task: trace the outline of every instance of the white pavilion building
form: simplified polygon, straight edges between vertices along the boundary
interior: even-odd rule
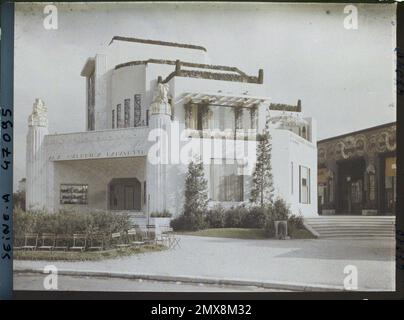
[[[48,134],[47,108],[42,100],[37,99],[29,119],[29,130],[27,138],[27,208],[52,210],[67,209],[80,211],[89,210],[127,211],[140,219],[153,212],[169,211],[175,216],[182,212],[184,197],[184,186],[188,160],[198,157],[203,161],[208,187],[210,206],[219,203],[227,207],[249,202],[251,177],[255,161],[256,135],[263,130],[267,117],[270,117],[270,131],[272,138],[272,169],[275,194],[290,204],[292,212],[307,216],[317,216],[317,146],[315,121],[303,116],[300,101],[294,106],[272,103],[265,93],[263,69],[258,70],[256,75],[248,75],[235,67],[207,64],[207,50],[201,46],[115,36],[105,51],[87,59],[80,76],[87,78],[86,126],[81,133]]]

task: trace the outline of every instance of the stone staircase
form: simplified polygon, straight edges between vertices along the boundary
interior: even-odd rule
[[[336,215],[334,216],[321,216],[309,218],[305,218],[305,224],[308,230],[320,238],[341,238],[339,239],[348,238],[395,238],[395,216],[360,216]]]

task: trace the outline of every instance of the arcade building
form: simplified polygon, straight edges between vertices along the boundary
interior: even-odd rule
[[[326,215],[395,215],[396,189],[396,123],[392,122],[374,127],[318,141],[318,202],[319,214]]]

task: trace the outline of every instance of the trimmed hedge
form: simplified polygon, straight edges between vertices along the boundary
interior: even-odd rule
[[[29,213],[24,211],[20,208],[14,208],[13,230],[15,239],[24,237],[25,233],[49,233],[70,235],[74,233],[85,233],[98,232],[108,234],[132,228],[128,213],[113,213],[105,211],[93,212],[86,212],[82,213],[67,211],[61,211],[54,213],[41,212],[41,211]]]
[[[304,229],[302,215],[292,215],[290,209],[285,201],[281,199],[277,199],[272,204],[262,207],[256,206],[248,207],[242,206],[225,209],[219,205],[212,208],[202,215],[198,215],[198,221],[193,221],[187,216],[181,215],[171,221],[171,227],[176,231],[192,231],[213,228],[249,228],[264,229],[268,237],[273,237],[275,233],[274,221],[281,220],[287,220],[289,232],[296,229]]]

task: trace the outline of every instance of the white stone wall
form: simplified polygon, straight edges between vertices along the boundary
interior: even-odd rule
[[[28,209],[36,210],[45,208],[47,203],[46,200],[47,167],[48,163],[47,164],[46,150],[44,149],[43,142],[48,132],[47,127],[37,126],[29,126],[27,137],[26,164],[26,171],[27,175],[26,186],[26,205]]]
[[[145,172],[146,162],[146,157],[134,157],[130,158],[105,159],[89,160],[75,160],[54,162],[55,169],[54,180],[53,202],[55,210],[62,209],[67,209],[80,211],[93,209],[108,210],[108,183],[114,178],[137,178],[140,182],[142,186],[142,210],[146,210],[143,201],[143,183],[146,178]],[[60,205],[60,184],[64,183],[69,184],[88,184],[88,205]]]

